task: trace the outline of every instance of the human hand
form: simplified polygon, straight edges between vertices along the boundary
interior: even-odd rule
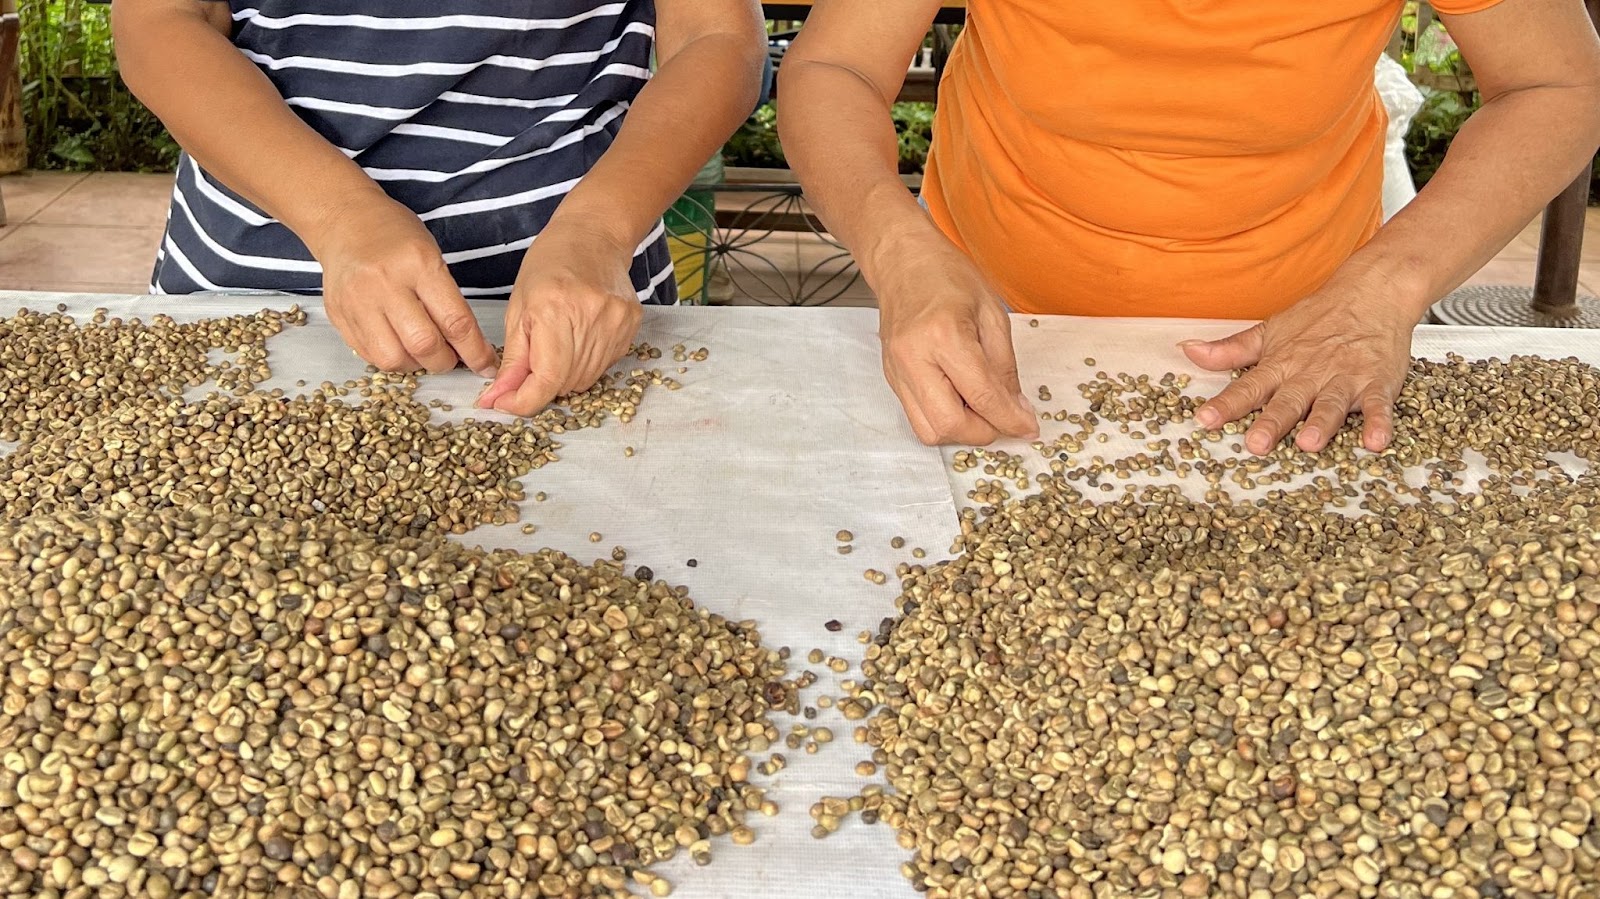
[[[1367,450],[1381,452],[1393,438],[1393,407],[1410,367],[1410,338],[1418,319],[1413,310],[1392,301],[1391,293],[1381,281],[1346,274],[1289,308],[1262,323],[1219,341],[1181,341],[1180,346],[1192,362],[1213,372],[1252,367],[1195,414],[1199,425],[1213,430],[1259,409],[1263,410],[1246,433],[1245,446],[1257,456],[1271,451],[1302,419],[1305,423],[1294,443],[1302,451],[1317,452],[1326,447],[1353,411],[1363,416],[1362,441]]]
[[[937,237],[934,243],[922,242],[880,280],[880,333],[886,379],[899,398],[915,434],[926,445],[950,444],[987,445],[1002,435],[1031,440],[1039,435],[1036,411],[1022,394],[1006,308],[971,262],[956,247]]]
[[[323,239],[307,242],[323,268],[324,301],[330,320],[358,356],[381,370],[447,372],[461,362],[483,377],[494,377],[497,355],[484,336],[443,259],[436,241],[414,212],[385,197],[339,219]]]
[[[526,254],[507,311],[505,356],[496,379],[477,401],[479,407],[525,416],[535,414],[559,396],[591,387],[631,346],[643,315],[629,272],[634,252],[599,232],[570,228],[547,227]]]

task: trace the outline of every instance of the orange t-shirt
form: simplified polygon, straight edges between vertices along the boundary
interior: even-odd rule
[[[939,227],[972,257],[1015,312],[1262,319],[1312,292],[1377,229],[1380,218],[1385,111],[1374,88],[1374,64],[1397,23],[1402,0],[1330,0],[1318,4],[1275,0],[1114,0],[1086,4],[1056,0],[969,0],[968,22],[946,69],[924,188],[925,201]],[[1457,15],[1492,6],[1497,0],[1435,0],[1434,7]]]

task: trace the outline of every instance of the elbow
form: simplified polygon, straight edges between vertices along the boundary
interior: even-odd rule
[[[1591,152],[1600,147],[1600,46],[1597,46],[1587,57],[1574,78],[1574,96],[1570,107],[1583,126],[1583,133]]]
[[[142,5],[124,2],[111,5],[110,18],[114,54],[120,78],[134,96],[147,103],[146,93],[159,65],[161,54],[153,52],[150,48],[160,46],[162,41],[152,33],[161,31],[162,24],[160,15]]]
[[[1588,143],[1591,148],[1600,148],[1600,60],[1597,60],[1577,102],[1574,107],[1586,118]]]
[[[1572,89],[1573,98],[1569,106],[1571,110],[1570,127],[1576,131],[1575,137],[1583,148],[1584,165],[1586,169],[1593,165],[1593,158],[1600,147],[1600,80]]]
[[[764,67],[767,57],[767,45],[764,31],[758,28],[741,28],[735,31],[720,32],[716,37],[717,49],[731,70],[737,74],[735,79],[737,104],[747,115],[755,110],[762,93]]]
[[[124,1],[112,4],[109,17],[118,72],[130,91],[143,100],[142,92],[149,90],[163,72],[182,64],[183,54],[173,50],[199,40],[221,39],[227,41],[231,32],[231,15],[226,4],[165,3]]]
[[[817,63],[796,57],[792,51],[784,57],[782,75],[785,102],[776,105],[776,123],[780,141],[786,148],[791,144],[795,132],[800,126],[798,120],[804,117],[804,110],[808,103],[810,95],[809,75]]]
[[[761,98],[763,83],[763,70],[767,53],[765,40],[760,31],[742,29],[736,30],[717,30],[696,37],[662,62],[663,69],[668,61],[677,59],[683,51],[689,51],[702,67],[709,67],[719,72],[729,86],[719,89],[719,105],[724,99],[739,111],[740,121],[754,113]]]
[[[752,114],[763,101],[770,99],[764,96],[765,67],[768,60],[766,38],[762,37],[755,41],[740,41],[739,67],[744,76],[740,79],[743,89],[740,95],[741,108],[750,110]]]
[[[136,48],[141,36],[141,13],[136,10],[129,10],[127,2],[120,4],[112,4],[109,15],[113,46],[113,52],[119,75],[128,88],[137,96],[143,77],[143,66]]]

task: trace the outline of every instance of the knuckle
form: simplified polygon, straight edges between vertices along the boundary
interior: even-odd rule
[[[998,408],[1003,405],[999,391],[989,385],[984,384],[973,388],[967,392],[966,398],[969,405],[976,409],[981,407],[987,409]]]
[[[1224,414],[1233,415],[1241,414],[1250,404],[1250,397],[1246,388],[1241,388],[1235,383],[1204,404]]]
[[[471,335],[476,329],[476,319],[468,313],[461,311],[444,313],[436,322],[443,334],[451,340],[463,339]]]
[[[381,370],[394,372],[406,369],[411,366],[411,360],[398,351],[394,350],[382,350],[374,353],[370,361]]]
[[[1245,377],[1257,382],[1278,383],[1288,380],[1292,376],[1294,370],[1292,365],[1283,359],[1282,354],[1275,353],[1271,355],[1264,354],[1260,362],[1251,368]]]
[[[923,335],[926,339],[945,345],[964,342],[972,336],[974,329],[970,321],[956,316],[941,316],[930,321],[923,329]]]
[[[404,340],[405,346],[413,355],[418,357],[434,355],[440,352],[445,346],[443,337],[437,331],[417,329],[408,333]]]
[[[418,239],[403,242],[395,246],[391,258],[397,263],[415,271],[433,273],[444,268],[444,264],[436,246],[429,241]]]
[[[1332,425],[1336,425],[1343,421],[1349,413],[1348,406],[1330,402],[1323,402],[1313,407],[1308,419],[1314,423]]]
[[[960,414],[945,410],[939,410],[927,414],[929,424],[941,441],[954,439],[959,431],[963,422]]]
[[[1249,432],[1268,435],[1274,438],[1288,429],[1288,425],[1281,417],[1269,412],[1264,412],[1256,418],[1249,428]]]
[[[1273,405],[1282,408],[1286,414],[1288,407],[1305,408],[1311,405],[1315,398],[1315,393],[1310,386],[1302,382],[1292,381],[1281,385],[1275,393]]]

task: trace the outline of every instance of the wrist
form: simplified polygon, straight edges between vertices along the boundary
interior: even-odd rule
[[[862,230],[868,237],[856,250],[856,258],[868,279],[893,277],[907,266],[926,256],[929,248],[948,241],[929,215],[897,180],[891,196],[881,196],[882,191],[869,192],[862,205],[877,212]]]
[[[1370,245],[1354,255],[1331,278],[1332,285],[1349,286],[1359,295],[1372,297],[1375,304],[1392,311],[1402,320],[1414,325],[1422,319],[1437,299],[1426,260],[1412,256],[1379,251]]]
[[[389,196],[373,182],[363,185],[354,185],[336,193],[294,220],[285,219],[283,223],[303,241],[316,259],[321,260],[326,256],[337,253],[339,245],[349,238],[364,238],[382,226],[383,222],[404,218],[421,226],[415,214]]]
[[[643,238],[642,233],[635,235],[632,230],[618,224],[622,216],[591,209],[582,203],[574,205],[569,197],[557,210],[534,242],[534,247],[555,245],[593,257],[598,257],[611,262],[631,263],[636,249]]]

